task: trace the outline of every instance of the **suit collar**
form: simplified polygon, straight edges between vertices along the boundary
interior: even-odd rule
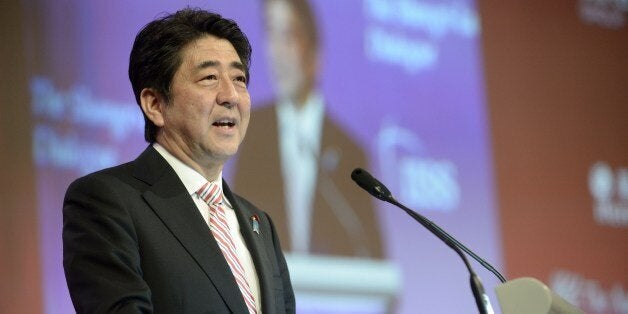
[[[149,185],[153,185],[157,181],[165,174],[169,171],[172,172],[172,170],[167,163],[151,145],[149,145],[136,159],[134,162],[133,176]]]

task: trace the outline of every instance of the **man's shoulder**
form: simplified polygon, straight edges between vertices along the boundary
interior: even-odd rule
[[[349,149],[349,148],[362,150],[361,146],[355,138],[348,132],[339,119],[328,114],[324,115],[323,130],[323,143],[335,143],[340,146]]]
[[[258,103],[252,108],[252,112],[258,113],[259,112],[263,112],[274,111],[274,107],[277,105],[277,101],[271,100],[267,100]]]
[[[261,121],[276,120],[276,103],[273,101],[268,101],[262,103],[251,110],[252,122],[260,120]]]
[[[69,192],[78,187],[99,186],[104,187],[103,184],[109,185],[114,182],[123,182],[128,181],[131,175],[132,162],[127,162],[122,164],[102,169],[82,176],[74,180],[69,186],[68,191]]]
[[[256,151],[265,148],[277,138],[277,122],[276,111],[274,103],[269,102],[255,108],[251,112],[251,117],[246,135],[243,144],[240,148],[242,150],[251,150]]]
[[[117,177],[126,175],[132,172],[133,166],[134,161],[130,161],[120,164],[101,169],[85,175],[84,177]]]
[[[151,148],[147,148],[137,159],[89,173],[78,178],[73,181],[68,188],[68,192],[78,187],[92,187],[100,185],[104,188],[114,188],[117,186],[124,186],[145,185],[141,183],[141,177],[138,181],[138,175],[150,172],[148,164],[152,162],[150,159],[155,157],[153,155],[158,154]]]

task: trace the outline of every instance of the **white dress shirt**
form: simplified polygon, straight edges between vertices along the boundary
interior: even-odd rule
[[[223,193],[223,203],[230,233],[236,248],[236,253],[241,262],[245,272],[245,276],[255,300],[257,312],[261,314],[261,304],[259,282],[255,267],[250,252],[247,248],[241,233],[240,228],[235,211]],[[174,156],[158,143],[154,143],[153,146],[175,171],[189,193],[208,226],[210,225],[209,216],[209,205],[199,197],[195,192],[208,181],[203,176]],[[221,173],[214,183],[219,185],[222,190],[222,173]]]
[[[287,215],[292,251],[300,253],[308,253],[310,244],[311,221],[313,202],[317,179],[318,163],[324,113],[324,105],[322,97],[316,93],[311,93],[302,107],[298,107],[288,101],[283,101],[278,104],[277,111],[281,165],[284,181],[284,190],[286,194]]]

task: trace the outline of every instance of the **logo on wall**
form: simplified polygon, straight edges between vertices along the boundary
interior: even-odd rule
[[[389,186],[395,196],[401,202],[412,208],[423,210],[428,210],[446,212],[452,211],[458,208],[460,202],[461,192],[457,176],[458,172],[456,164],[450,160],[425,157],[425,148],[419,137],[411,131],[392,123],[387,123],[380,129],[377,139],[377,145],[380,168],[383,173],[385,183],[390,182]]]
[[[614,170],[604,162],[597,162],[590,168],[589,175],[589,188],[593,201],[593,215],[596,222],[601,225],[606,225],[616,227],[628,227],[628,168],[618,168]]]
[[[575,305],[582,309],[587,313],[603,313],[607,314],[614,313],[628,313],[628,291],[619,283],[615,283],[609,288],[603,287],[601,283],[594,279],[586,278],[581,274],[566,270],[559,269],[555,271],[550,275],[549,284],[550,288],[570,303]]]

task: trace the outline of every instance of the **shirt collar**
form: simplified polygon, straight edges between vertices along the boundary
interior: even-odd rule
[[[168,163],[173,169],[184,185],[190,195],[194,195],[207,181],[201,174],[184,163],[179,159],[173,155],[158,143],[154,142],[153,146],[157,151]],[[216,184],[222,189],[223,188],[222,181],[222,170],[217,179],[212,182]],[[224,202],[229,203],[226,197],[223,197]],[[224,189],[223,191],[223,196],[224,196]]]
[[[300,118],[305,117],[318,116],[323,114],[324,108],[323,98],[319,93],[315,92],[311,92],[308,96],[305,101],[301,107],[297,107],[291,100],[286,99],[279,101],[279,110],[286,112],[286,114],[294,115]]]
[[[312,152],[317,152],[320,146],[320,142],[324,113],[324,102],[322,97],[318,92],[313,92],[308,95],[306,100],[302,106],[297,108],[291,101],[287,100],[280,101],[277,108],[278,121],[281,132],[279,136],[283,139],[292,136],[296,136],[296,140],[300,145],[306,144]]]

